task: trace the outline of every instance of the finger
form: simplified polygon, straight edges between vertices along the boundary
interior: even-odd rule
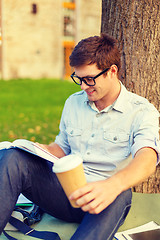
[[[77,199],[76,203],[80,206],[82,207],[83,206],[88,204],[94,200],[96,196],[95,196],[94,192],[90,192],[88,193],[87,193],[81,197]]]
[[[112,202],[105,201],[101,201],[103,202],[99,202],[101,203],[94,208],[95,209],[89,210],[89,213],[93,214],[97,214],[101,212],[108,207],[111,203]]]
[[[81,208],[82,208],[83,211],[87,212],[87,211],[92,214],[97,214],[104,210],[110,203],[110,201],[108,201],[107,202],[106,197],[102,196],[104,195],[98,194],[97,195],[97,191],[95,194],[87,194],[89,195],[82,197],[87,199],[85,200],[89,200],[88,201],[88,202],[86,201],[86,204],[83,204]],[[79,199],[77,200],[78,204],[80,204],[80,200],[81,200],[83,199]]]
[[[89,213],[92,214],[98,214],[104,210],[106,208],[102,205],[104,204],[101,204],[99,205],[95,208],[91,210],[89,210]]]
[[[101,204],[96,200],[98,199],[94,200],[87,204],[82,206],[81,209],[86,212],[93,213],[95,213],[95,209]]]
[[[69,197],[70,200],[75,200],[83,196],[88,193],[92,190],[91,186],[88,184],[84,186],[85,187],[80,188],[72,193]]]

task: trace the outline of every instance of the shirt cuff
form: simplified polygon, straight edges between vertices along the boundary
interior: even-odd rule
[[[133,145],[131,149],[132,154],[133,158],[134,156],[138,150],[140,150],[142,148],[147,147],[151,148],[155,150],[157,154],[157,166],[160,161],[160,144],[159,140],[155,138],[154,142],[153,140],[141,140],[141,142],[138,141],[138,142]]]

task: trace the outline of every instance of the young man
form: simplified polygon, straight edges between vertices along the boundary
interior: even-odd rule
[[[70,200],[75,200],[79,208],[72,208],[55,175],[52,171],[52,165],[41,159],[19,150],[0,150],[0,233],[8,221],[18,197],[21,192],[32,201],[38,205],[51,215],[69,222],[76,222],[80,224],[77,230],[71,238],[71,240],[106,240],[112,239],[115,233],[124,221],[127,215],[131,205],[131,187],[142,181],[154,172],[159,158],[159,147],[158,121],[159,113],[147,100],[128,91],[126,89],[119,80],[118,75],[120,68],[120,53],[117,47],[115,40],[107,35],[103,34],[102,35],[88,38],[81,41],[74,49],[70,57],[70,64],[76,70],[71,76],[74,82],[81,86],[82,91],[74,94],[68,98],[65,104],[61,120],[59,134],[56,138],[55,142],[48,146],[42,145],[58,157],[62,157],[69,154],[77,154],[83,158],[84,169],[88,184],[70,195]],[[133,159],[128,162],[128,157],[131,153]]]

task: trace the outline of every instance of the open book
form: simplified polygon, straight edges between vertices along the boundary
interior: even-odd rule
[[[5,141],[0,143],[0,150],[5,149],[14,148],[18,148],[40,157],[53,163],[57,160],[58,160],[58,158],[46,150],[40,147],[40,146],[33,142],[23,139],[18,139],[12,142]]]

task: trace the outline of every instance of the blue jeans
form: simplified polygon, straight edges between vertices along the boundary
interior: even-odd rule
[[[0,150],[0,233],[2,232],[10,217],[20,193],[23,193],[26,197],[39,206],[47,213],[55,217],[68,222],[75,222],[80,224],[73,236],[72,235],[71,240],[111,240],[118,229],[123,223],[130,209],[132,195],[131,190],[128,190],[119,195],[113,203],[99,214],[91,214],[83,212],[80,208],[73,208],[70,204],[56,176],[52,171],[52,164],[49,162],[18,149],[9,149],[7,150]]]

